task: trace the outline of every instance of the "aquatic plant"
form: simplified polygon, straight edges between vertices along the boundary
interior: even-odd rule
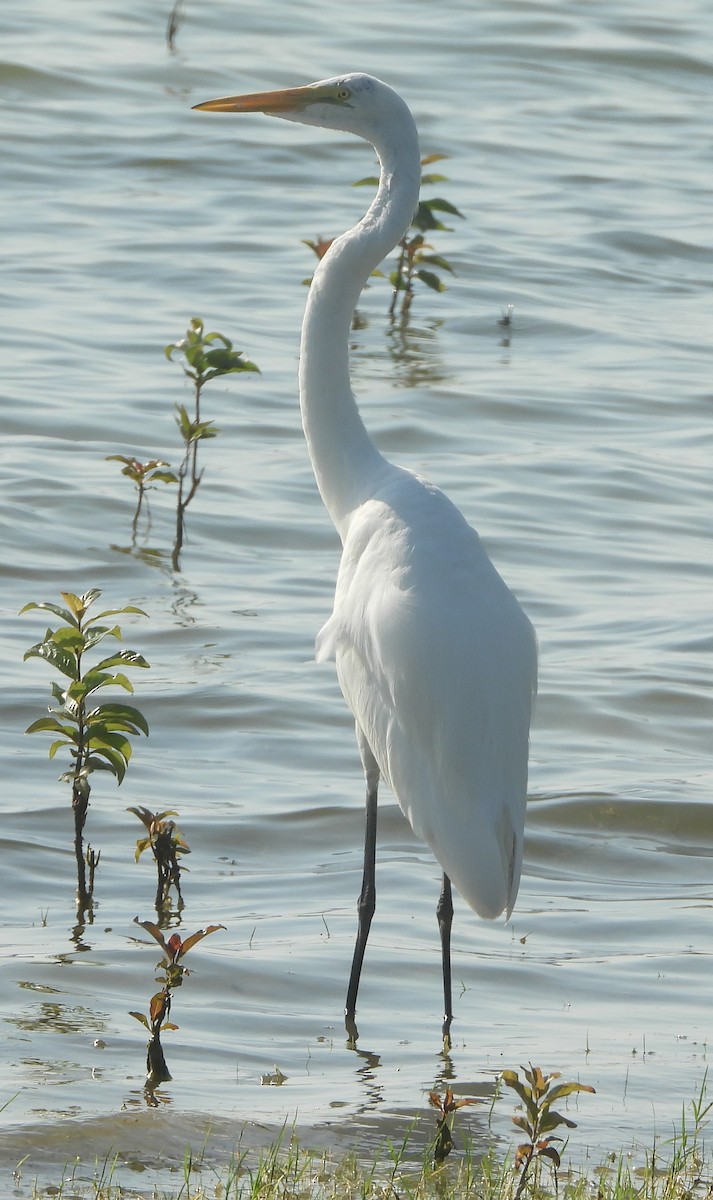
[[[427,241],[425,235],[434,232],[447,232],[451,229],[436,214],[443,213],[462,218],[463,214],[450,202],[440,197],[420,200],[410,227],[399,243],[399,252],[396,267],[388,276],[393,290],[388,314],[394,319],[400,297],[399,315],[402,322],[407,321],[415,292],[415,283],[419,281],[434,292],[443,292],[446,286],[438,272],[446,271],[453,274],[453,268],[447,258],[440,254],[433,253],[433,246]],[[422,172],[421,187],[447,181],[447,177],[438,173]],[[448,157],[442,154],[435,153],[423,157],[420,162],[423,168]],[[378,178],[368,177],[359,181],[355,186],[378,184]]]
[[[107,638],[122,640],[122,631],[118,624],[101,624],[109,618],[126,614],[146,616],[144,611],[132,605],[104,610],[90,617],[88,611],[102,593],[96,587],[79,596],[70,592],[60,592],[66,608],[47,602],[30,602],[21,609],[21,614],[33,610],[49,611],[61,619],[62,625],[55,629],[48,628],[42,640],[25,652],[24,659],[39,658],[60,672],[69,683],[52,682],[51,689],[54,704],[48,708],[48,715],[29,724],[26,733],[44,732],[54,736],[48,752],[51,760],[61,750],[68,749],[72,764],[59,778],[71,784],[79,905],[85,908],[91,898],[93,876],[100,857],[89,847],[86,859],[83,848],[83,835],[90,795],[90,777],[96,770],[109,771],[121,785],[132,754],[131,738],[150,731],[142,713],[135,707],[114,701],[96,702],[96,693],[108,687],[118,687],[133,694],[133,686],[124,671],[131,668],[149,668],[149,662],[134,650],[116,650],[88,667],[84,656]],[[88,863],[91,879],[87,887],[85,867]]]
[[[417,280],[435,292],[443,292],[446,286],[438,273],[444,271],[454,274],[451,263],[442,255],[433,253],[433,246],[426,241],[425,234],[435,231],[451,231],[436,214],[440,212],[462,217],[462,213],[448,201],[442,198],[421,199],[410,227],[399,243],[399,253],[395,269],[388,274],[393,289],[388,313],[392,320],[396,314],[398,298],[401,297],[400,318],[403,323],[407,322]],[[302,239],[320,261],[328,251],[333,239],[325,239],[320,235],[315,240]],[[431,185],[447,180],[446,176],[434,173],[422,173],[421,185]],[[447,157],[441,154],[430,154],[421,159],[422,168]],[[356,182],[353,186],[378,186],[379,180],[374,176],[368,176]],[[377,277],[383,274],[379,269],[371,273]],[[311,277],[302,281],[308,286],[311,282]]]
[[[172,885],[176,888],[179,903],[182,907],[180,880],[181,865],[178,857],[190,853],[190,849],[184,837],[170,818],[178,815],[175,810],[166,810],[155,814],[143,806],[131,806],[127,810],[136,815],[146,828],[147,836],[139,838],[136,845],[135,858],[136,863],[144,851],[150,848],[157,866],[158,879],[155,905],[158,911],[167,904],[169,890]]]
[[[203,1200],[219,1196],[226,1200],[342,1200],[349,1197],[367,1200],[512,1200],[516,1183],[510,1162],[502,1160],[495,1141],[485,1150],[468,1146],[463,1154],[435,1169],[408,1132],[399,1146],[387,1141],[369,1160],[356,1132],[357,1149],[346,1153],[329,1148],[302,1147],[293,1129],[284,1126],[276,1138],[261,1147],[238,1142],[228,1162],[209,1161],[205,1144],[186,1148],[182,1179],[159,1193],[166,1200]],[[570,1169],[562,1193],[545,1174],[535,1193],[537,1200],[593,1200],[709,1200],[713,1188],[710,1159],[694,1131],[688,1131],[684,1121],[670,1142],[655,1143],[632,1160],[631,1148],[605,1147],[586,1169]],[[66,1195],[61,1186],[72,1182],[71,1195],[79,1200],[120,1200],[128,1194],[118,1178],[112,1180],[104,1168],[103,1179],[84,1184],[76,1175],[78,1163],[75,1159],[63,1174],[57,1171],[59,1187],[42,1189],[41,1195]],[[29,1154],[12,1174],[17,1189],[31,1164]],[[115,1150],[108,1149],[104,1163],[115,1163]],[[40,1191],[32,1189],[32,1197],[39,1199]],[[136,1187],[132,1177],[131,1195]]]
[[[217,331],[206,333],[202,319],[195,316],[191,320],[184,336],[164,348],[166,359],[173,360],[175,354],[181,358],[184,374],[193,382],[194,394],[193,410],[191,415],[183,404],[176,405],[176,422],[183,441],[184,453],[178,472],[178,496],[176,516],[176,531],[172,559],[173,570],[180,570],[180,556],[185,534],[185,514],[200,484],[203,472],[198,469],[198,448],[200,442],[215,437],[219,432],[212,420],[204,420],[201,415],[201,401],[203,388],[209,381],[228,374],[260,371],[256,364],[244,358],[241,352],[234,350],[232,341]]]
[[[128,1014],[139,1021],[151,1033],[147,1048],[147,1087],[151,1089],[171,1079],[161,1043],[161,1033],[166,1030],[178,1030],[178,1026],[169,1020],[174,990],[182,985],[183,981],[190,973],[182,961],[191,948],[207,936],[226,927],[219,924],[211,925],[183,939],[177,932],[166,939],[158,925],[150,921],[142,921],[136,916],[133,921],[148,932],[160,944],[164,956],[158,963],[159,975],[155,978],[162,988],[150,998],[148,1016],[142,1012],[132,1011]]]
[[[595,1089],[589,1085],[573,1082],[551,1085],[560,1076],[557,1071],[545,1076],[541,1069],[530,1064],[529,1068],[522,1068],[526,1082],[521,1080],[516,1070],[504,1070],[500,1077],[504,1084],[515,1091],[522,1103],[522,1111],[511,1118],[513,1123],[526,1134],[527,1140],[517,1146],[515,1157],[515,1169],[520,1173],[514,1200],[519,1200],[524,1190],[531,1166],[544,1160],[550,1164],[554,1175],[556,1188],[557,1170],[561,1163],[560,1154],[552,1143],[564,1141],[561,1137],[554,1135],[553,1131],[561,1126],[571,1129],[576,1128],[576,1123],[553,1108],[554,1103],[574,1093],[583,1092],[594,1093]]]
[[[137,490],[137,503],[132,522],[132,535],[135,542],[137,533],[139,517],[145,501],[148,512],[148,502],[145,494],[159,482],[165,484],[178,483],[178,478],[170,468],[170,464],[160,459],[152,459],[144,464],[134,457],[120,454],[106,456],[106,461],[117,461],[123,463],[122,474],[126,476],[134,483]]]
[[[447,1086],[443,1097],[436,1091],[430,1091],[429,1096],[429,1104],[438,1110],[437,1127],[435,1139],[433,1145],[433,1164],[435,1168],[444,1161],[455,1145],[452,1135],[453,1122],[456,1111],[463,1107],[477,1104],[477,1100],[473,1098],[463,1098],[455,1099],[452,1088]]]

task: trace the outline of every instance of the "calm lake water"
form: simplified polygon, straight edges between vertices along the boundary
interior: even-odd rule
[[[264,4],[187,0],[174,54],[164,44],[169,4],[27,2],[1,17],[3,262],[1,747],[3,788],[0,983],[1,1056],[0,1189],[25,1158],[18,1194],[80,1157],[79,1176],[117,1154],[117,1176],[148,1188],[181,1163],[187,1143],[219,1158],[295,1124],[307,1144],[371,1147],[402,1138],[419,1113],[430,1132],[426,1091],[444,1081],[487,1102],[460,1117],[475,1146],[512,1143],[511,1098],[489,1102],[498,1070],[531,1061],[598,1089],[571,1106],[570,1160],[597,1165],[611,1149],[633,1152],[670,1135],[706,1078],[711,1028],[713,853],[711,806],[711,122],[713,9],[701,0],[662,4],[523,0],[510,4]],[[440,871],[384,793],[378,853],[379,899],[360,992],[358,1051],[346,1046],[342,1015],[361,869],[363,787],[352,728],[331,667],[312,663],[314,635],[329,613],[339,544],[315,489],[296,410],[296,350],[311,254],[301,239],[333,235],[358,218],[369,197],[350,183],[374,171],[370,149],[348,138],[259,118],[192,114],[190,105],[216,95],[306,82],[354,68],[373,72],[403,91],[417,117],[424,152],[449,155],[437,190],[465,215],[433,242],[456,268],[445,294],[419,293],[406,331],[389,328],[384,279],[364,293],[352,367],[365,421],[383,451],[443,486],[475,526],[539,631],[542,683],[533,734],[527,845],[521,891],[511,922],[484,923],[458,902],[454,927],[455,1022],[451,1061],[440,1056],[441,990],[435,910]],[[49,701],[50,670],[21,656],[45,631],[40,614],[16,615],[23,604],[97,586],[109,605],[139,604],[149,617],[124,620],[126,643],[150,659],[135,696],[151,725],[122,786],[96,775],[86,835],[102,851],[92,921],[77,926],[68,792],[42,738],[22,733]],[[131,540],[132,491],[110,453],[179,460],[172,406],[191,401],[189,384],[162,352],[195,314],[233,339],[263,372],[209,384],[203,410],[222,430],[203,450],[204,480],[191,508],[181,573],[171,571],[172,492],[154,493],[151,529]],[[128,1011],[147,1008],[159,953],[131,922],[155,917],[153,866],[132,856],[141,828],[126,806],[176,809],[192,851],[178,927],[184,935],[215,921],[227,926],[192,951],[193,973],[176,997],[165,1048],[173,1078],[150,1105],[144,1092],[145,1035]]]

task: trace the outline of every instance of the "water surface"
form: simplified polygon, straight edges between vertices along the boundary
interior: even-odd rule
[[[489,1100],[498,1070],[532,1061],[597,1087],[575,1106],[570,1156],[588,1162],[668,1136],[706,1076],[710,1022],[711,819],[710,146],[713,17],[702,2],[662,6],[523,2],[507,6],[360,5],[187,3],[174,55],[163,44],[165,12],[134,3],[67,7],[36,0],[3,16],[3,406],[1,540],[4,621],[0,630],[3,797],[0,990],[6,1108],[0,1118],[0,1171],[52,1176],[77,1154],[87,1174],[112,1146],[128,1178],[154,1179],[180,1162],[188,1141],[228,1156],[238,1139],[257,1145],[293,1121],[309,1144],[376,1146],[427,1112],[426,1091],[444,1081]],[[440,191],[465,214],[436,244],[457,269],[444,295],[420,294],[405,333],[388,328],[388,286],[375,280],[362,299],[352,365],[364,418],[383,452],[441,484],[475,525],[536,626],[541,646],[541,687],[533,735],[527,846],[521,891],[511,923],[483,923],[459,903],[454,928],[456,1018],[451,1061],[439,1055],[438,868],[385,794],[379,835],[379,899],[360,994],[358,1051],[346,1047],[341,1018],[361,869],[362,785],[352,729],[331,668],[312,663],[314,634],[329,614],[339,544],[315,490],[296,409],[296,353],[310,254],[301,239],[335,235],[361,214],[367,194],[349,185],[374,169],[370,150],[347,138],[257,117],[215,118],[189,110],[212,95],[304,82],[352,69],[370,70],[400,88],[417,115],[424,151],[449,154]],[[102,854],[92,923],[76,926],[68,797],[42,739],[22,735],[49,699],[50,671],[21,657],[45,627],[21,605],[97,585],[111,604],[139,604],[150,619],[124,622],[127,642],[151,661],[135,697],[152,725],[121,788],[97,778],[86,832]],[[207,447],[180,574],[170,571],[171,495],[154,497],[152,526],[131,546],[131,492],[108,453],[177,459],[172,405],[190,400],[188,384],[161,351],[196,313],[232,338],[263,371],[207,388],[204,409],[222,431]],[[144,1034],[128,1013],[148,1003],[158,955],[131,923],[154,916],[151,864],[133,862],[136,805],[176,808],[192,850],[180,928],[184,934],[214,921],[227,926],[192,952],[194,972],[176,999],[166,1051],[173,1078],[151,1108],[143,1091]],[[508,1097],[462,1117],[476,1145],[512,1140]]]

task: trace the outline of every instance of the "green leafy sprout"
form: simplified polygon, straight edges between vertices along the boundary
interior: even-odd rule
[[[573,1082],[551,1085],[561,1076],[556,1072],[544,1076],[541,1069],[530,1064],[529,1068],[522,1067],[525,1079],[521,1080],[517,1071],[504,1069],[500,1077],[505,1085],[515,1091],[521,1102],[522,1110],[511,1118],[516,1127],[525,1133],[527,1140],[517,1146],[515,1157],[515,1169],[521,1172],[514,1199],[519,1200],[523,1192],[532,1165],[544,1160],[549,1163],[556,1179],[556,1173],[561,1163],[560,1153],[552,1143],[563,1141],[562,1137],[554,1135],[554,1130],[563,1126],[570,1130],[576,1128],[576,1123],[553,1108],[555,1103],[575,1093],[594,1093],[595,1089],[589,1085]]]
[[[234,350],[232,341],[217,331],[206,333],[203,320],[194,316],[182,338],[164,348],[165,357],[171,361],[178,355],[185,375],[193,382],[193,412],[180,404],[176,405],[176,421],[184,446],[183,459],[178,471],[178,496],[176,520],[176,532],[172,560],[174,570],[180,570],[180,557],[185,535],[185,512],[195,495],[203,474],[198,468],[198,448],[200,442],[214,437],[220,432],[211,420],[203,420],[201,413],[202,389],[211,380],[233,373],[260,372],[256,364],[244,358],[242,352]]]
[[[118,615],[131,614],[146,616],[143,610],[131,605],[104,610],[90,617],[89,610],[102,593],[95,588],[80,596],[70,592],[60,592],[65,607],[47,602],[25,604],[20,613],[34,610],[47,611],[60,618],[62,624],[56,628],[48,628],[42,640],[25,651],[24,660],[38,657],[65,677],[51,684],[53,702],[47,714],[28,725],[27,733],[49,733],[53,739],[49,748],[50,760],[61,750],[69,751],[72,766],[60,776],[60,781],[71,783],[75,830],[75,853],[77,861],[79,903],[86,906],[92,891],[86,885],[83,833],[90,793],[90,775],[97,770],[109,771],[121,785],[133,752],[130,738],[149,733],[147,721],[136,707],[113,700],[97,701],[97,693],[109,687],[117,687],[133,694],[133,686],[125,672],[129,669],[150,667],[146,659],[134,650],[115,649],[88,667],[85,656],[107,638],[121,641],[122,635],[120,625],[104,623]],[[94,856],[90,858],[91,872],[99,859]]]
[[[449,232],[451,228],[441,220],[438,214],[445,214],[462,218],[463,214],[450,202],[439,197],[420,200],[410,227],[399,243],[399,254],[396,267],[388,276],[393,289],[388,315],[395,317],[400,296],[400,318],[404,322],[408,319],[417,281],[436,292],[443,292],[446,287],[439,272],[455,273],[447,258],[433,252],[433,247],[426,239],[426,235],[435,232]],[[421,186],[430,186],[447,181],[447,177],[439,173],[422,172]],[[434,153],[423,157],[421,161],[422,168],[445,159],[446,155]],[[378,179],[368,176],[353,186],[378,184]]]
[[[393,289],[389,310],[389,317],[395,318],[399,297],[401,297],[400,317],[403,324],[407,321],[418,281],[437,293],[447,290],[439,272],[455,273],[450,263],[443,255],[434,253],[432,245],[426,241],[426,234],[437,231],[442,232],[450,231],[437,214],[441,213],[462,218],[463,214],[447,200],[437,197],[428,199],[421,199],[409,229],[400,242],[396,268],[388,274]],[[333,239],[326,239],[320,235],[315,239],[302,239],[320,261],[330,248]],[[447,177],[438,173],[422,172],[421,185],[428,186],[447,181]],[[426,167],[448,156],[434,153],[421,158],[421,166]],[[374,176],[368,176],[356,182],[353,186],[378,186],[379,180]],[[378,269],[373,272],[373,276],[382,276],[382,272]],[[311,282],[311,277],[302,281],[308,286]]]

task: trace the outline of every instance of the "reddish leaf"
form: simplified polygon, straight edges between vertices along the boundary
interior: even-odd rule
[[[523,1143],[516,1148],[515,1159],[515,1166],[517,1170],[529,1162],[533,1153],[533,1147],[531,1143]]]
[[[144,928],[159,944],[162,948],[168,959],[171,960],[171,955],[161,930],[156,924],[150,921],[142,921],[136,916],[133,922]]]
[[[185,939],[183,941],[178,957],[183,957],[196,944],[205,937],[216,931],[227,928],[221,924],[215,924],[207,927],[194,933]]]
[[[557,1150],[552,1146],[546,1146],[539,1150],[539,1142],[537,1151],[538,1157],[548,1157],[555,1165],[555,1167],[559,1168],[561,1164],[561,1159]]]
[[[178,933],[174,933],[168,940],[167,945],[167,951],[172,962],[176,962],[183,952],[183,941]]]

